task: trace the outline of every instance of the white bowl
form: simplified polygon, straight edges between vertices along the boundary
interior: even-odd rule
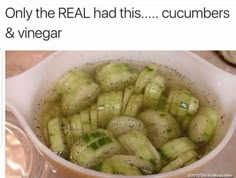
[[[51,152],[40,140],[36,135],[36,128],[37,126],[34,119],[36,106],[40,99],[46,92],[51,83],[66,71],[76,66],[82,66],[88,63],[92,63],[98,61],[107,60],[126,59],[131,61],[136,60],[153,62],[163,64],[175,69],[196,83],[201,90],[208,92],[207,96],[211,100],[213,97],[219,107],[219,112],[224,114],[223,120],[224,124],[220,124],[212,145],[214,148],[208,154],[198,161],[186,167],[173,171],[156,175],[144,176],[140,176],[145,178],[168,177],[180,177],[185,176],[189,173],[195,172],[218,154],[223,149],[230,139],[236,126],[236,96],[235,92],[236,86],[236,77],[215,67],[199,57],[189,52],[180,52],[138,51],[114,51],[116,52],[108,51],[109,52],[101,51],[94,52],[86,51],[71,51],[67,52],[57,52],[50,56],[45,60],[29,70],[19,75],[6,80],[6,103],[7,109],[13,112],[36,148],[41,152],[47,162],[53,167],[54,171],[58,171],[61,177],[71,178],[80,177],[122,177],[113,175],[101,173],[78,166],[63,159]],[[132,176],[124,176],[128,177]]]

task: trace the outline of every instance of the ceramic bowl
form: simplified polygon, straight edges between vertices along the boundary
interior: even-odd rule
[[[209,161],[218,155],[228,142],[233,134],[236,124],[236,96],[235,92],[236,88],[236,76],[223,71],[197,56],[189,52],[183,52],[167,51],[163,52],[157,51],[92,51],[69,51],[65,52],[56,52],[40,63],[29,70],[19,75],[6,80],[6,105],[7,109],[13,112],[36,148],[40,151],[44,158],[51,166],[51,168],[59,174],[61,178],[90,177],[105,178],[122,177],[98,172],[81,167],[67,161],[54,154],[36,135],[37,125],[34,119],[35,115],[35,109],[39,101],[47,91],[50,84],[66,71],[76,66],[83,66],[87,63],[92,63],[104,60],[128,60],[131,62],[135,60],[163,64],[175,69],[195,83],[197,87],[205,93],[209,100],[217,104],[221,116],[220,125],[217,130],[216,135],[211,144],[211,151],[198,161],[186,167],[169,172],[160,174],[145,176],[140,176],[146,178],[183,177],[190,173],[196,172]],[[127,178],[131,176],[124,176]]]

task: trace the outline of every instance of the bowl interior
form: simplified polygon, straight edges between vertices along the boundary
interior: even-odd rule
[[[232,75],[220,70],[212,65],[188,52],[160,52],[156,51],[138,52],[136,51],[132,52],[121,52],[117,51],[113,52],[87,52],[89,51],[81,52],[69,51],[71,52],[59,52],[54,54],[44,61],[28,71],[16,77],[8,79],[6,83],[6,98],[7,102],[14,106],[22,115],[32,130],[37,134],[39,130],[37,128],[38,124],[37,120],[34,119],[37,114],[38,104],[42,98],[47,93],[48,89],[52,83],[54,81],[65,72],[70,69],[76,67],[82,67],[89,63],[92,63],[105,60],[127,60],[131,62],[135,60],[141,61],[145,61],[145,63],[153,62],[166,65],[176,70],[194,82],[201,94],[208,98],[212,105],[216,105],[220,115],[220,123],[215,137],[209,145],[208,149],[211,150],[217,146],[226,134],[230,127],[235,127],[232,123],[235,113],[236,94],[234,96],[234,90],[236,87],[235,76]]]

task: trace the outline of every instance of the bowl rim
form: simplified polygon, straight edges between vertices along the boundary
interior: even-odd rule
[[[70,162],[58,156],[51,151],[45,144],[41,142],[33,131],[28,125],[22,114],[12,105],[6,100],[5,106],[6,104],[6,109],[12,112],[18,120],[31,140],[35,146],[40,152],[56,162],[61,165],[75,172],[80,172],[83,174],[97,177],[112,178],[124,177],[125,178],[134,178],[138,176],[124,176],[108,174],[99,172],[89,169],[80,166]],[[172,171],[164,173],[160,173],[151,175],[139,176],[141,178],[160,178],[169,176],[170,177],[180,175],[198,168],[200,167],[212,159],[221,152],[231,138],[234,132],[236,125],[236,114],[235,112],[233,118],[228,130],[225,135],[220,142],[215,148],[202,158],[196,162],[185,167]],[[53,53],[47,57],[41,62],[40,62],[33,67],[26,71],[16,76],[11,77],[6,80],[11,80],[21,76],[25,75],[29,72],[33,71],[37,67],[39,67],[46,64],[58,54],[69,51],[57,51]],[[210,63],[193,53],[188,51],[182,51],[180,52],[185,53],[199,60],[203,65],[207,65],[210,67],[222,72],[229,77],[236,79],[236,76],[221,69]]]

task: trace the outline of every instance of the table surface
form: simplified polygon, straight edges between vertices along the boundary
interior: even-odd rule
[[[6,78],[9,77],[16,75],[30,68],[44,59],[44,58],[53,53],[53,51],[10,51],[6,52]],[[202,173],[206,173],[225,174],[223,173],[231,174],[235,176],[236,176],[236,158],[235,154],[236,146],[236,132],[234,132],[234,134],[230,141],[221,153],[204,168],[201,172]],[[209,51],[191,51],[194,53],[226,71],[232,73],[236,75],[236,67],[228,64],[229,63],[224,62],[221,57],[217,52]]]

